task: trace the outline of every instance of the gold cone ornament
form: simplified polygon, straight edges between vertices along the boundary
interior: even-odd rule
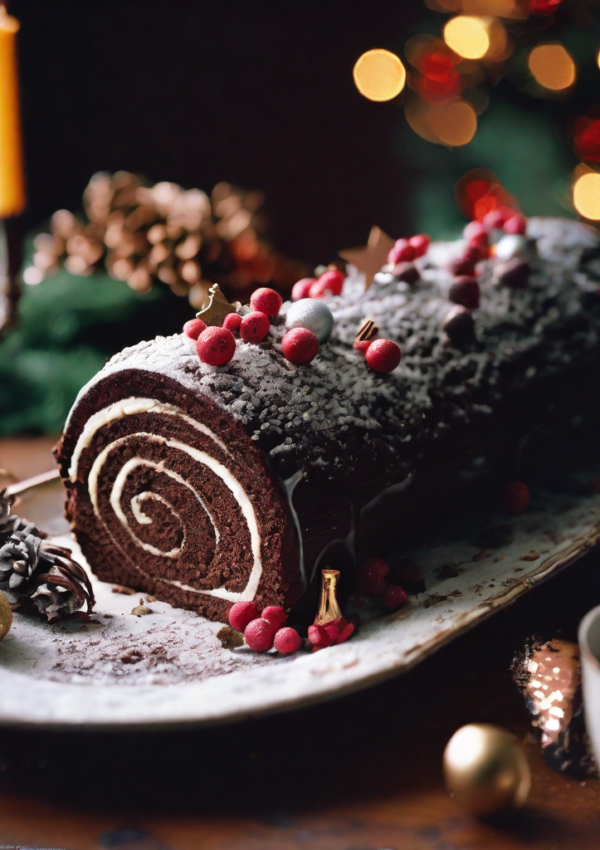
[[[4,638],[11,628],[13,616],[10,605],[5,595],[0,591],[0,641]]]
[[[488,724],[469,724],[459,729],[452,737],[446,747],[443,760],[446,785],[448,790],[458,803],[470,813],[477,816],[485,816],[520,807],[526,802],[531,786],[531,776],[526,756],[512,735],[500,727]]]
[[[323,625],[343,617],[337,598],[337,584],[340,576],[340,572],[335,570],[322,570],[322,582],[321,593],[318,611],[314,621],[314,625]]]

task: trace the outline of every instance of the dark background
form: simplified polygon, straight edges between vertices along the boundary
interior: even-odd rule
[[[411,169],[394,148],[397,127],[405,123],[401,98],[381,105],[364,100],[352,82],[352,66],[361,53],[377,45],[400,52],[413,23],[427,12],[421,2],[362,0],[268,0],[237,2],[218,0],[77,0],[13,0],[9,10],[21,20],[20,58],[29,201],[26,225],[34,227],[57,208],[79,209],[83,188],[94,171],[127,169],[144,173],[151,181],[170,180],[209,191],[220,179],[265,191],[275,244],[291,255],[326,261],[342,247],[363,241],[375,221],[391,233],[401,233],[410,222]]]
[[[26,266],[31,263],[33,233],[46,229],[51,213],[62,207],[81,215],[81,195],[92,174],[100,170],[140,172],[151,182],[167,180],[209,192],[220,180],[265,192],[271,242],[279,251],[312,267],[335,260],[340,249],[364,243],[374,223],[395,238],[423,231],[436,239],[457,238],[466,220],[455,199],[455,186],[472,168],[490,168],[527,215],[574,215],[570,187],[578,160],[573,148],[573,122],[599,103],[600,77],[596,56],[600,43],[600,0],[565,0],[554,14],[504,22],[514,50],[500,67],[486,67],[463,94],[481,105],[477,134],[467,146],[451,149],[425,141],[408,126],[404,111],[405,98],[414,97],[415,75],[404,92],[389,103],[373,103],[358,94],[351,72],[361,53],[379,46],[393,51],[408,65],[406,46],[412,36],[429,34],[439,38],[450,13],[435,12],[421,0],[21,0],[10,0],[9,9],[21,22],[19,45],[29,207],[24,217]],[[117,350],[160,333],[175,333],[194,312],[185,299],[176,297],[161,283],[142,296],[101,269],[89,277],[76,277],[63,268],[39,286],[25,286],[19,309],[20,326],[0,340],[0,434],[59,433],[77,392]],[[533,87],[526,60],[533,45],[556,40],[564,44],[575,60],[579,78],[572,90],[557,94]]]

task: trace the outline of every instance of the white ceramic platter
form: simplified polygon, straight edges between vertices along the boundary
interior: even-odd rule
[[[485,520],[470,519],[462,528],[443,526],[420,547],[407,552],[424,570],[427,592],[410,598],[406,606],[395,614],[361,610],[368,622],[352,640],[338,647],[282,658],[273,654],[257,655],[244,648],[225,650],[216,636],[221,626],[159,602],[144,600],[153,613],[139,618],[131,613],[141,597],[112,592],[114,586],[94,581],[97,603],[93,624],[71,622],[52,627],[29,615],[15,614],[13,629],[0,645],[0,723],[29,726],[131,728],[226,722],[305,705],[357,690],[401,673],[496,610],[508,605],[536,584],[572,562],[600,540],[600,498],[600,494],[570,499],[548,495],[539,500],[539,508],[513,521],[501,516]],[[63,531],[58,540],[65,543],[60,486],[48,484],[25,491],[19,511],[50,531]]]

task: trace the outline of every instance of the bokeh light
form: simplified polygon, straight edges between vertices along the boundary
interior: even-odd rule
[[[533,14],[543,16],[548,16],[553,14],[557,11],[558,7],[562,4],[563,0],[530,0],[530,9]]]
[[[590,220],[600,221],[600,174],[596,172],[588,172],[578,177],[575,182],[573,188],[573,201],[575,208],[580,215]]]
[[[526,18],[528,13],[526,5],[515,0],[425,0],[426,6],[437,11],[443,11],[457,13],[461,12],[466,15],[497,16],[507,18]]]
[[[405,86],[406,78],[406,69],[398,56],[384,49],[372,49],[363,54],[356,63],[353,70],[354,81],[360,93],[369,100],[381,102],[390,100],[399,95]]]
[[[530,71],[539,85],[552,91],[561,91],[569,88],[575,82],[577,74],[574,60],[569,53],[560,43],[549,43],[537,46],[530,53],[528,62]]]
[[[456,100],[448,103],[437,104],[431,107],[428,122],[432,131],[442,144],[453,147],[464,146],[472,140],[477,130],[477,117],[471,105],[464,100]]]
[[[600,110],[597,104],[589,110],[588,114],[577,119],[573,128],[573,137],[575,153],[581,160],[594,163],[600,163]]]
[[[596,54],[596,62],[599,68],[600,68],[600,48],[599,48]]]
[[[487,18],[463,15],[459,15],[448,21],[444,28],[444,40],[451,49],[460,56],[467,59],[482,59],[490,49],[490,38],[488,30],[491,21]]]
[[[461,92],[463,88],[463,81],[461,75],[456,67],[462,60],[457,54],[450,50],[444,42],[430,35],[419,35],[410,39],[405,46],[407,60],[416,70],[417,74],[411,74],[410,85],[425,100],[431,104],[456,98]]]
[[[490,43],[490,46],[486,54],[485,58],[489,60],[500,61],[507,59],[512,51],[512,47],[509,43],[506,30],[498,20],[492,18],[487,30]]]
[[[422,138],[431,143],[436,144],[440,143],[439,139],[432,130],[429,123],[430,104],[415,94],[409,94],[406,100],[405,107],[405,115],[407,122],[412,130]]]
[[[468,14],[472,14],[494,16],[510,18],[515,17],[524,18],[524,12],[517,0],[464,0],[463,7],[463,13]]]
[[[458,182],[455,189],[455,195],[459,209],[467,219],[482,221],[488,212],[498,209],[509,209],[516,212],[520,210],[517,200],[502,185],[498,177],[492,170],[484,168],[475,168],[465,173]]]

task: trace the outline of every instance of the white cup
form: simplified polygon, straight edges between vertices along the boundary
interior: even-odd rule
[[[582,669],[582,681],[584,708],[587,731],[591,739],[595,757],[598,764],[600,764],[600,605],[590,611],[582,620],[579,629],[579,641]]]

